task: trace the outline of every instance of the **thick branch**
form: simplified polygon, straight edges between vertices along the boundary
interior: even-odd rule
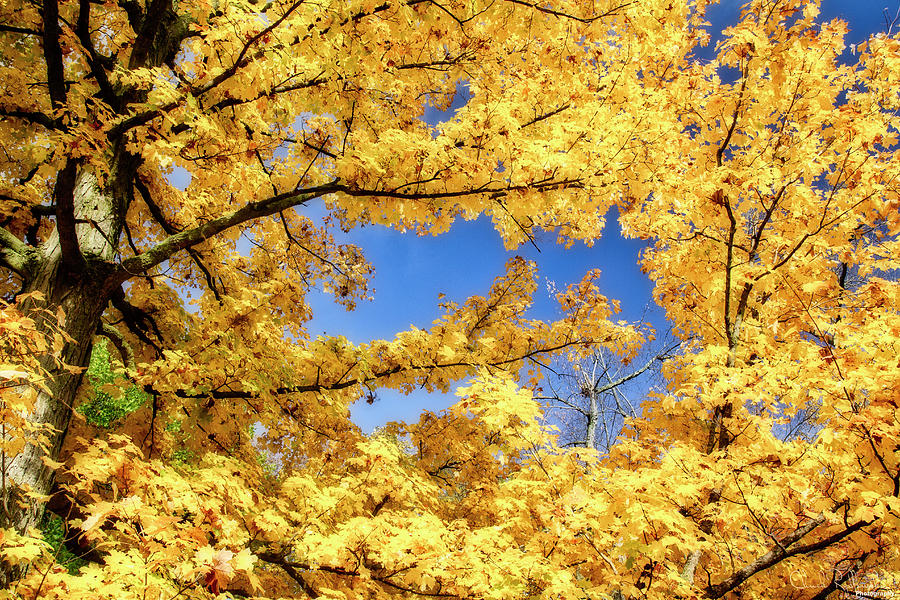
[[[24,35],[40,35],[39,31],[21,27],[13,26],[4,24],[0,26],[0,32],[11,33],[16,33]]]
[[[76,33],[82,46],[87,54],[87,61],[102,96],[105,101],[116,110],[120,110],[119,101],[108,78],[100,57],[96,50],[90,37],[90,0],[79,0],[79,13],[76,28]]]
[[[705,596],[709,598],[719,598],[739,585],[744,581],[755,574],[776,564],[785,558],[797,552],[790,553],[786,548],[799,540],[826,521],[823,513],[816,517],[781,540],[768,552],[734,573],[730,577],[718,584],[710,586],[706,590]]]
[[[427,193],[404,192],[396,190],[366,190],[352,188],[335,180],[326,184],[282,193],[260,201],[249,203],[232,212],[188,230],[172,235],[147,251],[122,262],[118,278],[119,282],[123,282],[132,276],[142,273],[168,259],[178,251],[192,247],[234,226],[283,211],[306,203],[320,196],[340,192],[353,197],[377,197],[416,200],[431,200],[455,198],[486,194],[490,194],[492,199],[503,197],[513,191],[526,190],[546,191],[582,187],[581,181],[576,179],[550,180],[515,186],[493,187],[486,186],[467,190]]]
[[[38,111],[29,111],[13,109],[0,108],[0,117],[13,118],[20,119],[35,124],[40,125],[48,129],[57,129],[58,125],[50,116]]]
[[[54,202],[56,209],[57,230],[62,256],[63,264],[74,270],[80,270],[85,264],[77,237],[76,228],[76,221],[74,213],[74,192],[76,183],[78,162],[70,159],[58,174],[54,190]]]
[[[324,185],[280,194],[258,202],[251,202],[232,212],[193,228],[170,236],[146,252],[123,261],[119,276],[122,281],[127,280],[132,275],[141,273],[163,262],[180,250],[192,247],[234,226],[259,218],[271,215],[295,206],[304,204],[317,197],[343,189],[336,180]]]
[[[144,66],[153,44],[160,32],[161,27],[165,26],[164,14],[171,6],[170,0],[151,0],[133,45],[128,67],[132,69]]]
[[[825,522],[825,514],[820,514],[809,522],[777,542],[775,546],[768,552],[734,573],[724,581],[706,588],[704,597],[711,598],[720,598],[754,575],[777,564],[783,560],[792,556],[814,552],[824,549],[838,542],[850,534],[871,524],[873,521],[860,521],[849,526],[843,530],[816,542],[790,548],[794,544]]]
[[[831,582],[814,596],[809,600],[824,600],[835,591],[839,590],[846,581],[856,576],[859,572],[866,559],[871,555],[871,552],[865,552],[857,559],[852,567],[839,574],[835,569],[833,573]]]
[[[6,229],[0,226],[0,266],[10,269],[20,275],[24,276],[27,270],[29,247]]]
[[[318,593],[306,580],[303,576],[298,567],[302,568],[304,567],[288,562],[283,556],[270,552],[262,552],[255,555],[262,561],[277,565],[289,576],[300,585],[301,588],[309,597],[314,599],[319,597]]]
[[[54,110],[62,109],[66,102],[66,93],[62,50],[59,41],[60,34],[59,17],[59,9],[57,0],[44,0],[42,7],[43,33],[43,49],[47,70],[49,93]]]
[[[366,384],[403,372],[426,371],[464,367],[474,367],[479,365],[469,362],[457,361],[452,363],[411,365],[405,366],[399,365],[380,371],[374,371],[365,377],[346,379],[342,377],[336,381],[328,383],[319,382],[289,386],[285,386],[263,391],[233,390],[211,390],[203,392],[190,392],[182,390],[175,391],[176,396],[184,398],[207,397],[218,399],[248,399],[257,397],[264,393],[279,395],[316,392],[335,391]],[[521,355],[488,363],[483,366],[499,368],[520,361],[529,359],[539,354],[553,353],[572,346],[582,345],[591,341],[579,339],[561,343],[555,346],[532,350]],[[348,371],[352,370],[354,364]]]
[[[124,290],[120,287],[113,292],[110,297],[110,303],[121,313],[123,321],[130,331],[144,343],[153,347],[160,352],[160,347],[150,339],[148,334],[153,333],[158,339],[162,341],[163,337],[152,315],[140,308],[129,303],[125,296]]]
[[[134,368],[135,364],[135,357],[134,352],[127,340],[124,337],[115,327],[102,321],[98,329],[98,333],[111,341],[116,348],[125,366],[129,368]]]
[[[145,203],[154,219],[160,226],[167,235],[174,235],[180,232],[168,221],[160,208],[153,199],[149,189],[143,181],[136,179],[135,184]],[[189,247],[187,251],[194,262],[204,275],[209,288],[213,293],[217,301],[221,301],[221,296],[211,273],[202,261],[199,253]]]
[[[299,571],[311,571],[315,570],[340,575],[355,577],[360,575],[360,571],[338,567],[332,567],[321,565],[314,567],[308,564],[289,561],[282,555],[269,552],[255,553],[259,559],[269,563],[278,565],[301,585],[305,592],[314,598],[319,597],[304,579]],[[396,590],[402,591],[425,597],[458,597],[458,594],[442,593],[439,586],[438,591],[427,591],[411,588],[395,582],[387,576],[370,573],[371,579]],[[374,565],[365,565],[370,568]]]

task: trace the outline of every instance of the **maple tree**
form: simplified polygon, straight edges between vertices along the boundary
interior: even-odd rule
[[[669,392],[645,404],[643,417],[632,423],[638,440],[618,447],[623,462],[639,461],[658,472],[659,447],[667,448],[654,497],[677,506],[690,534],[675,533],[683,547],[692,548],[681,575],[710,597],[719,597],[752,578],[754,589],[791,589],[794,596],[823,598],[849,584],[856,573],[867,573],[863,594],[897,590],[897,529],[900,468],[897,441],[896,283],[898,214],[895,112],[897,108],[897,36],[877,35],[859,48],[849,65],[841,62],[847,25],[839,21],[817,23],[818,6],[798,3],[754,3],[745,8],[741,23],[727,30],[715,63],[671,84],[703,89],[683,115],[685,136],[674,150],[651,199],[627,216],[624,227],[657,241],[642,263],[656,283],[655,294],[676,328],[696,340],[694,350],[668,364]],[[790,420],[812,414],[814,427],[803,436],[779,435]],[[701,467],[705,484],[689,485]]]
[[[900,44],[895,36],[874,36],[843,65],[843,24],[818,22],[815,2],[752,1],[707,62],[691,54],[705,38],[703,2],[304,2],[13,2],[0,7],[2,48],[0,235],[2,280],[2,510],[0,540],[4,593],[26,598],[341,597],[401,595],[457,598],[604,597],[822,597],[851,585],[872,594],[899,584],[900,428],[897,417],[897,233],[900,227],[896,149]],[[643,341],[641,329],[612,321],[613,305],[598,293],[596,271],[559,293],[560,318],[547,324],[525,314],[536,288],[534,264],[514,258],[486,295],[443,304],[434,325],[358,346],[341,337],[309,338],[307,292],[320,285],[349,308],[366,296],[370,268],[356,247],[335,243],[332,230],[377,223],[421,234],[442,234],[456,219],[488,214],[510,248],[544,228],[564,241],[596,239],[614,203],[626,232],[655,241],[642,264],[655,282],[655,297],[687,344],[663,366],[668,391],[650,396],[608,452],[559,448],[531,391],[541,375],[533,359],[565,355],[575,362],[601,347],[631,357]],[[348,421],[348,405],[378,388],[444,390],[468,378],[456,406],[365,436]],[[472,94],[464,106],[437,126],[421,120],[425,105],[447,108],[462,85]],[[35,530],[46,506],[58,519],[52,545]],[[802,414],[807,435],[783,435],[781,426]],[[60,557],[65,550],[85,562],[69,572]],[[139,410],[103,413],[110,400]],[[303,212],[323,201],[324,222]]]

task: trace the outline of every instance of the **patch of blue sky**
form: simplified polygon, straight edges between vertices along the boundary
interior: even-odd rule
[[[647,242],[623,237],[612,212],[604,236],[591,247],[577,241],[570,250],[557,245],[553,232],[536,235],[538,249],[525,245],[508,252],[487,217],[456,222],[446,235],[417,237],[380,226],[358,227],[347,233],[337,232],[338,242],[358,244],[375,268],[373,282],[374,301],[360,303],[355,312],[346,312],[322,292],[314,292],[309,299],[316,315],[309,326],[311,335],[344,335],[357,344],[373,339],[390,339],[396,333],[412,326],[427,328],[440,314],[438,295],[444,293],[447,300],[460,302],[472,294],[486,294],[495,277],[504,273],[503,266],[511,256],[521,255],[538,263],[540,283],[529,317],[547,319],[558,317],[558,309],[548,290],[552,283],[557,289],[580,280],[588,269],[599,268],[603,273],[598,283],[602,293],[621,302],[621,319],[632,322],[647,322],[661,333],[669,328],[662,310],[652,302],[652,282],[640,271],[638,260]],[[391,420],[415,421],[422,410],[441,410],[457,400],[454,395],[416,392],[408,396],[392,390],[378,390],[378,400],[372,405],[359,401],[351,409],[352,419],[367,433]],[[857,44],[884,27],[882,14],[869,3],[823,2],[823,18],[841,17],[850,22],[849,44]],[[472,96],[467,82],[459,82],[453,103],[447,112],[427,103],[423,119],[435,129],[452,117]],[[726,25],[736,22],[740,3],[728,0],[709,8],[710,32],[720,32]],[[321,205],[302,208],[304,215],[324,216]],[[699,56],[712,58],[716,38]]]

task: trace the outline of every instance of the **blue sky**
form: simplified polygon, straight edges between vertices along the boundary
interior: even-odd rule
[[[621,238],[616,220],[609,218],[605,234],[591,249],[579,243],[567,250],[554,244],[555,236],[537,242],[540,252],[528,244],[507,252],[487,217],[470,222],[460,221],[445,235],[434,237],[417,237],[380,227],[369,227],[353,230],[345,238],[361,247],[375,269],[373,281],[374,301],[360,303],[355,311],[349,313],[320,293],[311,298],[315,317],[309,328],[312,334],[344,335],[357,344],[379,338],[391,338],[397,332],[415,326],[426,329],[439,315],[438,294],[446,294],[448,300],[461,301],[470,296],[485,294],[496,277],[503,274],[506,261],[513,256],[523,256],[538,263],[540,283],[530,315],[535,318],[552,319],[559,316],[546,284],[550,279],[561,287],[581,279],[588,269],[601,268],[600,288],[606,296],[622,300],[621,319],[639,321],[651,300],[652,284],[635,266],[644,242]],[[440,410],[455,402],[455,396],[421,392],[407,396],[388,390],[378,390],[378,401],[371,405],[359,402],[352,407],[352,420],[367,432],[389,421],[416,420],[423,409]],[[654,320],[656,327],[664,327],[664,319],[657,313]]]
[[[580,279],[588,269],[601,268],[600,288],[604,294],[621,302],[621,318],[631,321],[641,320],[652,301],[650,282],[636,265],[645,241],[622,239],[616,219],[612,213],[608,218],[604,236],[590,248],[581,243],[568,250],[556,245],[554,235],[538,239],[539,252],[529,244],[507,252],[487,217],[470,222],[458,221],[447,235],[420,237],[374,226],[358,228],[343,236],[341,241],[359,245],[376,270],[373,280],[374,302],[361,302],[355,311],[347,312],[320,293],[310,299],[316,315],[310,326],[310,334],[344,335],[356,344],[379,338],[389,338],[412,325],[426,329],[439,314],[438,295],[444,293],[449,300],[460,301],[471,295],[486,293],[495,277],[503,273],[505,261],[518,254],[538,263],[541,283],[531,315],[535,318],[550,319],[555,317],[554,304],[544,285],[550,279],[561,287]],[[416,421],[422,409],[441,410],[456,400],[453,395],[419,393],[407,396],[389,391],[379,391],[379,400],[372,405],[359,402],[352,407],[352,418],[365,432],[392,420]],[[822,18],[840,17],[850,23],[849,44],[860,43],[872,33],[885,30],[885,3],[870,0],[829,0],[822,3]],[[723,27],[736,21],[742,3],[726,0],[710,10],[709,17],[714,40]],[[658,310],[649,314],[649,320],[659,330],[665,329],[665,321]],[[433,123],[448,117],[430,109],[425,119]],[[887,8],[892,18],[900,4],[896,2]],[[462,94],[456,104],[465,99]]]

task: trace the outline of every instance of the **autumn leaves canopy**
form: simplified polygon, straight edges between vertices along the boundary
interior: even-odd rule
[[[815,2],[754,0],[724,32],[709,30],[706,2],[346,1],[7,1],[0,6],[0,288],[0,487],[0,595],[28,598],[403,597],[492,598],[823,598],[848,591],[873,595],[900,588],[900,486],[898,217],[900,41],[888,31],[848,51],[845,23],[820,20]],[[600,347],[630,358],[649,334],[640,324],[619,324],[593,270],[558,294],[559,319],[535,322],[526,313],[538,286],[534,264],[514,258],[485,295],[436,306],[433,325],[362,344],[307,334],[309,290],[323,288],[348,309],[369,296],[370,265],[355,246],[335,242],[335,230],[378,223],[414,234],[441,234],[456,220],[488,215],[510,249],[548,230],[563,244],[596,240],[613,205],[625,233],[650,241],[642,265],[683,346],[662,365],[666,388],[653,391],[608,453],[559,447],[535,400],[547,361],[578,358]],[[348,419],[349,404],[388,388],[410,393],[457,389],[459,402],[447,410],[365,436]],[[113,403],[142,407],[115,421],[86,421],[99,393]],[[427,105],[446,110],[463,91],[467,102],[439,124],[422,120]]]

